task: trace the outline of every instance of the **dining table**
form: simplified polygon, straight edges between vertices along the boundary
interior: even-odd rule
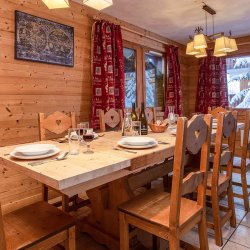
[[[91,213],[85,218],[77,222],[78,229],[83,232],[86,232],[99,242],[105,245],[110,249],[119,249],[119,229],[118,212],[117,207],[122,203],[134,197],[135,195],[135,189],[145,185],[153,180],[166,175],[173,171],[173,165],[171,159],[174,154],[175,141],[176,137],[167,131],[162,133],[157,133],[149,132],[148,136],[154,138],[158,143],[155,147],[144,149],[126,149],[118,147],[117,143],[122,137],[121,131],[110,131],[103,134],[91,142],[91,147],[94,152],[93,154],[83,154],[84,149],[82,146],[80,154],[74,155],[67,154],[66,159],[59,161],[52,161],[39,165],[31,166],[30,163],[37,160],[21,160],[10,156],[10,153],[19,145],[7,146],[1,148],[0,153],[0,163],[40,182],[66,195],[71,196],[86,192],[90,202]],[[68,143],[62,143],[52,140],[39,142],[39,143],[52,144],[59,148],[61,152],[68,152],[69,148]],[[212,136],[215,136],[217,130],[213,129]]]

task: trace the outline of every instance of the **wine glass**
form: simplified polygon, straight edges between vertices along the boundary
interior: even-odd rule
[[[91,154],[95,152],[91,150],[90,147],[90,142],[93,141],[94,137],[94,135],[93,128],[87,128],[83,130],[83,140],[86,142],[87,146],[87,150],[82,153],[89,154]]]
[[[84,132],[84,130],[89,128],[89,122],[82,122],[78,124],[77,123],[77,127],[79,130],[81,138],[81,144],[84,144],[83,136]]]

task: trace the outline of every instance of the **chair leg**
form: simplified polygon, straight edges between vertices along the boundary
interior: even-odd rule
[[[48,186],[47,186],[43,184],[42,185],[42,200],[47,202],[48,200]]]
[[[65,212],[69,212],[69,197],[68,196],[63,194],[62,197],[62,210]]]
[[[234,200],[233,196],[232,181],[230,181],[227,191],[228,201],[228,206],[231,211],[232,211],[232,215],[230,219],[230,223],[231,227],[234,227],[235,229],[236,225],[236,217],[235,213]]]
[[[175,236],[176,235],[173,234],[169,235],[169,249],[172,250],[180,250],[180,239]]]
[[[65,243],[65,250],[75,250],[76,248],[75,230],[75,226],[74,226],[68,229],[68,238]]]
[[[201,220],[198,225],[199,238],[200,244],[200,249],[208,250],[209,249],[208,242],[207,232],[206,219],[205,215],[203,215]]]
[[[212,211],[213,215],[214,223],[215,239],[216,245],[221,246],[223,245],[222,232],[222,228],[220,215],[219,204],[219,199],[217,194],[216,192],[214,196],[212,193]]]
[[[247,211],[248,213],[249,209],[249,201],[248,197],[249,199],[248,189],[246,175],[246,171],[245,169],[241,169],[241,174],[242,190],[244,203],[245,211]]]
[[[126,220],[125,215],[124,213],[120,212],[119,213],[119,217],[120,233],[120,250],[129,250],[129,226]]]

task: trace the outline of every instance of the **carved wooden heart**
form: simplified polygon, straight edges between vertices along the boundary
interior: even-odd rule
[[[193,154],[197,154],[201,148],[206,139],[207,135],[207,125],[201,116],[195,116],[194,118],[190,120],[188,125],[187,132],[187,138],[186,147],[189,152]]]
[[[60,120],[56,120],[56,123],[59,127],[62,121]]]

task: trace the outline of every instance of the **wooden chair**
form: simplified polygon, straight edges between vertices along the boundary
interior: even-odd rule
[[[235,112],[219,113],[217,115],[218,122],[217,127],[217,131],[215,141],[215,153],[212,155],[213,159],[213,171],[208,173],[207,190],[207,195],[211,197],[211,204],[207,204],[212,206],[213,222],[207,222],[208,227],[213,229],[215,232],[215,241],[218,246],[222,246],[223,242],[222,235],[222,228],[225,223],[229,220],[232,227],[236,226],[235,210],[234,205],[232,185],[232,178],[233,160],[235,147],[235,143],[237,123],[237,112],[233,111]],[[227,194],[228,202],[228,207],[223,206],[219,204],[220,198],[225,194]],[[229,148],[223,151],[222,146],[222,140],[224,137],[228,142]],[[221,165],[226,165],[226,173],[221,173]],[[226,213],[221,218],[220,211],[221,210]]]
[[[243,199],[244,203],[245,211],[249,211],[249,196],[248,187],[250,187],[247,183],[247,177],[246,175],[249,170],[250,172],[250,160],[247,156],[247,153],[250,148],[249,138],[250,120],[250,111],[245,111],[244,133],[243,140],[243,144],[241,148],[241,157],[234,157],[233,166],[232,172],[240,175],[241,177],[241,183],[235,182],[231,183],[236,186],[240,186],[242,189],[242,194],[234,193],[234,197],[238,198]]]
[[[147,107],[146,109],[145,107],[145,112],[147,119],[148,123],[154,123],[156,120],[156,111],[154,107]]]
[[[46,249],[50,249],[61,243],[64,244],[66,250],[75,250],[75,223],[73,218],[60,210],[44,202],[38,202],[2,216],[1,207],[0,205],[0,250],[22,250],[27,249],[31,250]]]
[[[206,210],[205,201],[209,152],[211,132],[211,115],[206,115],[204,119],[200,116],[195,116],[188,122],[186,118],[179,118],[177,125],[177,133],[175,150],[174,155],[174,164],[172,188],[171,194],[155,189],[150,190],[143,194],[138,196],[123,204],[119,208],[120,234],[120,250],[129,250],[129,225],[132,225],[164,239],[169,241],[170,250],[175,250],[180,249],[180,238],[186,233],[198,224],[198,228],[200,241],[200,249],[204,250],[208,249],[208,244],[206,224]],[[189,174],[185,179],[183,178],[185,154],[186,150],[192,154],[196,154],[201,150],[200,168],[195,172]],[[191,193],[198,189],[198,199],[195,201],[181,197],[186,194]]]
[[[210,114],[214,117],[212,118],[217,118],[217,115],[222,112],[222,113],[226,113],[228,110],[220,106],[218,107],[217,107],[214,109],[213,109],[210,107],[208,107],[208,114]]]
[[[75,114],[74,112],[70,112],[71,116],[70,117],[61,112],[57,111],[52,114],[45,118],[45,117],[44,113],[39,113],[39,130],[40,140],[45,140],[47,139],[46,134],[46,130],[52,132],[53,134],[60,135],[65,132],[70,128],[74,128],[76,127]],[[76,202],[77,196],[71,197],[71,199],[66,195],[62,194],[62,207],[63,211],[69,211],[69,204],[70,200],[72,200],[75,204]],[[49,189],[47,185],[42,184],[42,193],[43,201],[48,201],[49,197],[48,192],[49,194]]]
[[[59,135],[65,132],[70,128],[75,128],[76,126],[75,113],[73,112],[69,113],[72,115],[70,117],[61,112],[57,111],[52,114],[45,118],[45,117],[44,113],[39,113],[39,132],[40,140],[45,140],[47,139],[46,134],[46,130],[51,132],[54,134]]]
[[[105,114],[103,110],[101,110],[99,114],[100,122],[100,130],[101,132],[105,132],[106,130],[106,126],[107,124],[109,128],[113,129],[118,126],[121,128],[123,119],[123,115],[122,110],[117,110],[117,111],[114,109],[109,109]]]

